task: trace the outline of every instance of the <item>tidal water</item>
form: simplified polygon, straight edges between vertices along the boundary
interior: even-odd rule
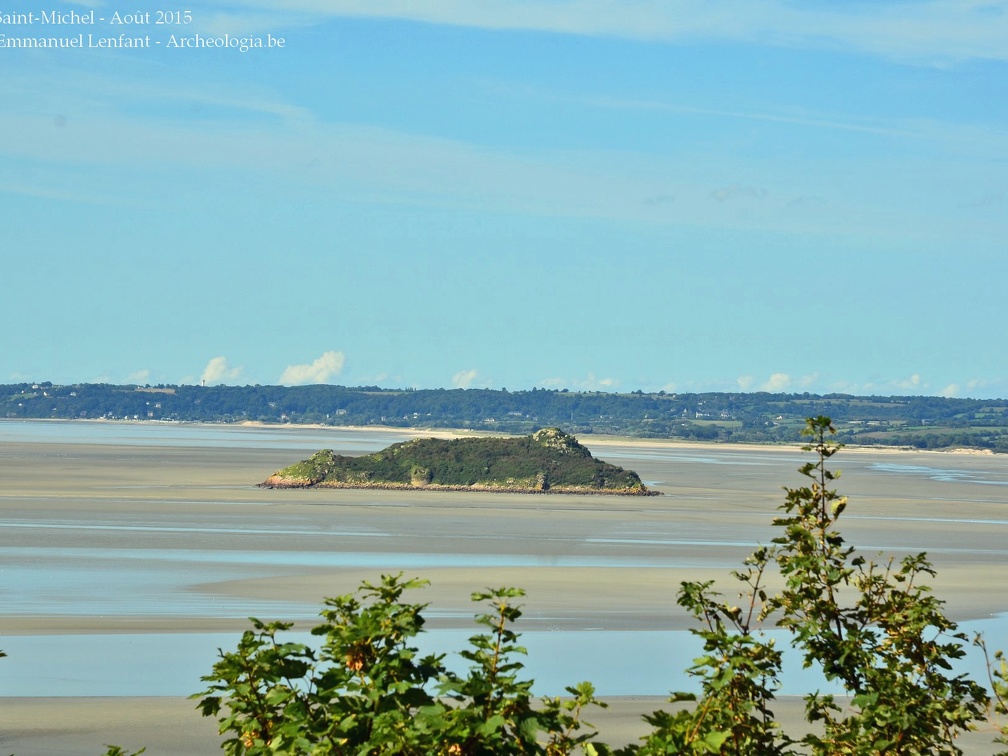
[[[265,510],[261,519],[204,515],[185,497],[171,499],[194,507],[181,511],[157,508],[148,515],[127,517],[84,509],[54,515],[49,501],[37,500],[39,514],[0,515],[0,617],[163,617],[315,619],[319,606],[295,601],[271,601],[192,590],[210,574],[215,582],[250,580],[307,569],[360,568],[422,570],[443,567],[644,568],[737,567],[733,554],[752,545],[752,532],[767,519],[764,511],[733,510],[731,527],[656,525],[657,519],[637,524],[631,515],[610,532],[579,532],[575,527],[535,537],[563,541],[564,548],[538,552],[534,540],[494,550],[486,544],[509,541],[508,534],[453,535],[452,548],[411,551],[401,533],[369,519],[319,524]],[[6,634],[0,640],[8,658],[0,660],[0,696],[182,696],[197,691],[219,648],[234,648],[239,633]],[[870,548],[916,548],[919,539],[931,554],[959,554],[1004,565],[1008,558],[1008,460],[949,455],[936,464],[853,455],[842,462],[846,472],[865,490],[900,491],[902,480],[913,481],[924,505],[892,512],[883,496],[849,520],[861,522]],[[525,666],[538,694],[561,694],[566,686],[587,678],[602,695],[659,695],[695,687],[684,671],[701,647],[688,631],[602,629],[526,631],[521,641],[530,650]],[[247,450],[280,449],[300,458],[302,451],[328,447],[359,453],[377,450],[403,437],[393,433],[306,429],[132,423],[0,422],[0,445],[89,445]],[[712,447],[705,449],[604,446],[595,455],[640,471],[645,479],[667,487],[687,470],[713,470],[727,490],[743,495],[757,484],[778,491],[783,469],[792,471],[807,459],[799,453]],[[446,654],[462,647],[473,630],[434,629],[418,640],[422,649]],[[1008,638],[1007,607],[994,604],[989,617],[962,625],[995,638]],[[781,694],[799,694],[824,684],[792,658]],[[722,506],[716,496],[700,488],[676,491],[674,499]],[[982,516],[961,516],[944,501],[981,504]],[[940,536],[961,526],[981,534],[967,542]],[[271,538],[294,538],[302,548],[269,548]],[[369,507],[402,507],[402,498],[373,500]],[[436,524],[417,519],[433,539],[442,537]],[[657,500],[634,501],[644,517]],[[968,669],[982,672],[982,662],[973,654]],[[873,522],[901,525],[875,532]]]
[[[239,633],[148,633],[144,634],[12,636],[2,639],[9,658],[3,660],[3,673],[0,677],[0,696],[44,697],[49,696],[188,696],[202,689],[201,677],[209,673],[220,649],[228,652],[236,647]],[[699,683],[684,672],[702,652],[702,642],[687,631],[534,631],[522,633],[520,641],[529,654],[514,657],[526,666],[521,679],[532,679],[536,695],[563,695],[567,687],[587,679],[601,696],[663,696],[675,691],[699,692]],[[447,667],[464,675],[467,663],[458,654],[475,630],[439,629],[423,633],[414,644],[424,653],[445,654]],[[841,693],[814,671],[803,669],[800,654],[785,647],[785,668],[778,695],[801,695],[813,691]],[[990,620],[963,623],[959,628],[971,636],[980,631],[990,638],[1008,638],[1008,620],[1004,614]],[[986,663],[978,649],[966,644],[967,658],[955,668],[984,681]],[[282,639],[318,647],[319,639],[303,632],[290,632]],[[780,647],[788,642],[785,636],[775,631],[769,634]]]

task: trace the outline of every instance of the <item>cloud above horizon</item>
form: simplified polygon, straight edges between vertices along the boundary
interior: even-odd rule
[[[211,359],[203,371],[201,377],[201,381],[207,384],[218,383],[238,378],[244,367],[231,367],[228,362],[226,356],[219,356]]]
[[[475,369],[470,369],[468,370],[460,371],[455,374],[452,379],[452,382],[455,387],[465,389],[470,388],[473,382],[478,376],[478,371]]]
[[[598,378],[593,372],[589,372],[585,379],[550,378],[541,382],[542,387],[553,388],[564,388],[585,391],[616,391],[620,385],[620,380],[612,377]]]
[[[750,375],[744,375],[737,378],[736,383],[741,391],[745,392],[754,391],[774,393],[779,393],[784,391],[791,386],[792,382],[791,376],[787,373],[782,372],[778,372],[770,375],[766,381],[758,385],[755,378]],[[818,376],[812,375],[802,379],[802,386],[807,387],[813,384]]]
[[[0,182],[0,189],[21,196],[51,198],[134,209],[157,207],[171,176],[160,174],[165,164],[190,166],[201,174],[209,167],[246,172],[250,180],[285,184],[292,191],[309,191],[335,201],[379,200],[383,203],[579,218],[586,217],[659,224],[813,234],[907,242],[909,233],[932,246],[957,241],[978,219],[921,212],[928,202],[960,203],[975,184],[949,185],[933,198],[927,193],[895,205],[889,213],[877,215],[877,203],[885,201],[873,172],[877,164],[845,164],[843,182],[806,184],[807,173],[828,177],[835,168],[827,155],[811,156],[800,172],[748,155],[727,176],[712,168],[713,156],[700,150],[685,162],[659,152],[640,154],[601,147],[551,151],[535,160],[506,144],[487,145],[456,135],[414,133],[400,124],[372,124],[322,120],[311,108],[250,86],[226,92],[210,81],[184,89],[173,83],[144,81],[125,73],[96,89],[89,74],[69,72],[60,79],[58,92],[42,73],[30,72],[0,83],[0,97],[20,97],[22,91],[51,93],[72,103],[76,113],[67,127],[56,130],[41,96],[35,108],[0,119],[0,140],[9,155],[38,162],[37,168],[16,181]],[[986,126],[916,118],[874,118],[804,110],[799,116],[783,107],[710,109],[683,102],[589,97],[580,101],[589,107],[678,113],[726,121],[751,120],[832,132],[864,131],[883,139],[899,139],[945,150],[949,144],[983,158],[1008,151],[1008,132],[1001,124]],[[211,129],[203,119],[166,124],[147,115],[149,106],[166,101],[181,109],[220,113]],[[68,172],[92,173],[94,156],[111,171],[123,170],[125,178],[106,183],[98,176],[87,182],[66,183]],[[887,168],[893,176],[927,170],[923,165],[901,158]],[[992,229],[1006,227],[996,204],[968,210],[985,210]],[[144,106],[124,110],[119,99],[125,92]],[[648,202],[654,197],[676,197],[674,202]],[[862,219],[855,227],[846,221],[854,214]],[[731,180],[734,174],[749,174],[749,180]],[[995,170],[984,180],[1001,181]]]
[[[281,385],[325,384],[341,373],[345,364],[345,355],[339,351],[327,351],[309,364],[300,364],[290,365],[284,370],[279,379]]]
[[[921,380],[920,375],[915,373],[908,378],[894,382],[895,387],[899,389],[906,390],[915,389],[921,387]]]
[[[781,392],[791,386],[791,378],[789,374],[785,373],[773,373],[770,377],[760,388],[760,390],[772,393]]]

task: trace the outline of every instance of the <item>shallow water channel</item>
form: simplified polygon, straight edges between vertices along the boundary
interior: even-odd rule
[[[806,459],[796,450],[599,443],[583,439],[597,456],[636,470],[665,496],[612,502],[616,497],[432,497],[422,494],[311,497],[310,493],[264,492],[251,485],[274,470],[326,446],[347,454],[374,451],[404,437],[394,432],[151,424],[0,422],[0,468],[6,488],[0,495],[0,646],[10,657],[0,662],[0,696],[181,696],[197,691],[219,648],[234,648],[239,632],[186,631],[185,620],[230,620],[252,616],[309,622],[318,616],[317,602],[219,587],[350,570],[397,571],[536,570],[544,575],[601,574],[614,583],[633,572],[735,568],[756,542],[772,538],[769,522],[784,485],[799,484],[794,470]],[[1008,559],[1008,460],[961,455],[853,454],[842,460],[844,492],[861,501],[846,518],[861,550],[922,551],[965,574],[1004,570]],[[684,672],[701,647],[692,634],[657,621],[661,607],[647,609],[645,619],[614,623],[588,605],[577,605],[562,623],[540,614],[523,633],[527,671],[540,694],[560,694],[566,686],[587,678],[602,695],[659,695],[693,686]],[[431,610],[431,630],[417,640],[422,649],[446,654],[462,648],[476,627],[467,623],[474,612]],[[984,631],[998,648],[1007,637],[1005,593],[993,591],[983,606],[969,606],[964,629]],[[793,657],[781,694],[800,694],[823,684]],[[104,631],[102,623],[129,617],[134,631]],[[76,620],[89,622],[87,632],[74,631]],[[168,632],[158,623],[169,618],[176,623]],[[975,656],[969,669],[983,671]],[[149,621],[150,632],[134,629]]]

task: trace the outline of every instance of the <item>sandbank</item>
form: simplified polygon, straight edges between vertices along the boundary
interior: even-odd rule
[[[107,443],[0,443],[0,565],[47,577],[53,553],[64,549],[73,567],[113,576],[147,568],[165,579],[156,588],[138,584],[143,591],[165,590],[165,602],[191,596],[196,610],[145,614],[87,608],[35,611],[13,599],[0,614],[0,633],[7,635],[239,631],[249,626],[244,614],[213,615],[197,607],[225,602],[297,601],[310,609],[296,625],[310,627],[322,598],[352,591],[363,581],[399,570],[431,581],[415,598],[430,605],[430,627],[472,627],[471,591],[508,584],[526,589],[519,631],[683,629],[694,625],[674,601],[681,581],[715,579],[729,596],[736,588],[727,576],[758,543],[768,543],[777,533],[770,523],[783,497],[782,486],[802,484],[794,469],[807,458],[798,446],[718,445],[586,436],[580,440],[599,457],[634,470],[665,496],[646,498],[321,490],[266,491],[254,483],[316,449],[317,430],[364,439],[344,453],[360,453],[360,445],[442,432],[320,426],[302,444],[296,427],[283,440],[243,441],[232,446]],[[945,453],[851,447],[833,459],[844,474],[836,486],[852,498],[842,526],[845,538],[867,556],[927,551],[939,573],[930,583],[956,621],[983,619],[1008,609],[1008,486],[1003,485],[1006,457],[954,454],[960,476],[936,481],[927,470],[944,466]],[[215,722],[200,717],[193,702],[178,698],[91,698],[5,698],[0,709],[0,746],[15,753],[100,753],[107,742],[156,754],[214,753],[219,745]],[[609,743],[629,742],[646,729],[639,715],[662,706],[662,697],[612,698],[612,709],[588,715]],[[971,737],[968,754],[994,753],[990,732]],[[777,710],[782,719],[800,720],[801,703],[789,698]],[[340,554],[368,556],[367,566],[337,563]],[[274,561],[246,565],[257,553]]]

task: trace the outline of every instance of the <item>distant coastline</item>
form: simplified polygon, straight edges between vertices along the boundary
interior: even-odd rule
[[[750,393],[612,393],[538,389],[510,392],[503,389],[388,389],[375,386],[349,387],[333,385],[272,386],[55,384],[44,382],[0,385],[0,418],[142,420],[243,424],[259,422],[263,424],[360,428],[378,427],[433,434],[453,432],[524,435],[546,427],[558,427],[579,437],[615,437],[684,442],[774,445],[799,443],[807,417],[830,416],[837,431],[835,439],[843,444],[923,450],[968,449],[1008,452],[1008,401],[918,396],[874,396]]]
[[[408,427],[372,425],[329,425],[320,423],[274,422],[245,420],[237,421],[175,420],[84,418],[0,418],[0,425],[33,422],[50,424],[68,423],[116,425],[182,426],[245,428],[252,430],[304,430],[398,435],[405,439],[427,437],[444,439],[502,435],[493,431],[415,426]],[[799,450],[805,445],[802,441],[740,442],[728,440],[690,441],[674,438],[655,438],[585,433],[580,437],[593,446],[631,445],[643,448],[675,448],[700,450],[728,446],[741,450]],[[982,456],[1000,454],[985,448],[948,448],[926,449],[904,446],[849,443],[843,443],[845,453],[899,454],[908,453],[920,454]]]

